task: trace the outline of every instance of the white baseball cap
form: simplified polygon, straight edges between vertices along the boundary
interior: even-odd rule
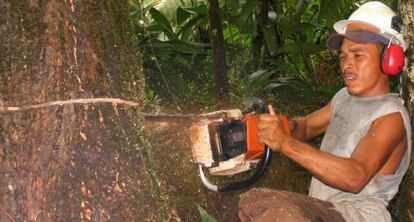
[[[354,11],[348,19],[339,21],[334,24],[334,29],[338,34],[331,37],[328,41],[328,47],[332,49],[336,49],[337,44],[338,46],[338,41],[342,42],[342,38],[347,37],[347,25],[354,23],[359,23],[366,24],[374,26],[380,30],[377,34],[383,37],[392,43],[401,46],[405,51],[407,47],[406,43],[400,31],[401,22],[396,15],[389,7],[382,3],[377,1],[372,1],[361,5],[358,9]],[[384,43],[383,38],[379,37],[378,40]]]

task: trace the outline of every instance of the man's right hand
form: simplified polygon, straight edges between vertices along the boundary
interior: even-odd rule
[[[259,141],[264,144],[265,144],[274,151],[278,151],[279,152],[282,146],[281,145],[286,138],[289,137],[285,132],[282,122],[280,121],[273,108],[270,104],[268,107],[269,111],[269,114],[264,114],[260,115],[258,126],[258,133]]]

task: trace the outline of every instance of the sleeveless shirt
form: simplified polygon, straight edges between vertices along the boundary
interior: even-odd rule
[[[325,184],[316,178],[312,177],[309,196],[331,202],[334,206],[336,210],[340,212],[346,221],[355,222],[390,222],[391,218],[390,214],[386,208],[390,200],[395,196],[398,191],[401,181],[409,166],[411,151],[411,128],[409,116],[407,111],[403,105],[403,101],[394,93],[370,97],[356,97],[349,94],[346,88],[342,88],[332,99],[331,108],[332,113],[329,125],[321,144],[321,151],[340,157],[346,158],[350,158],[352,153],[361,140],[365,137],[370,129],[372,123],[379,117],[389,114],[399,112],[403,119],[407,137],[407,148],[399,166],[395,173],[391,175],[382,175],[376,174],[364,188],[362,191],[356,194],[336,189]],[[375,150],[375,147],[370,148]]]

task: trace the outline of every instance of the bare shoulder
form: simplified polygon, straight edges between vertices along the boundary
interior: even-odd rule
[[[387,139],[400,140],[405,136],[405,132],[404,121],[402,116],[400,112],[394,112],[380,117],[373,122],[369,135],[374,136],[376,135],[374,134],[380,134],[383,136],[382,137],[378,139]]]
[[[351,157],[365,166],[371,176],[378,172],[381,174],[392,174],[397,169],[402,158],[405,152],[407,137],[402,116],[400,112],[395,112],[380,117],[374,121],[367,135],[360,143],[353,153]]]

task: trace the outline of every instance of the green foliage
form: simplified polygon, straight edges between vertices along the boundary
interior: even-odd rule
[[[243,24],[247,23],[250,18],[251,18],[254,13],[254,12],[257,7],[257,0],[252,0],[250,1],[246,1],[241,7],[241,11],[239,17],[240,17],[239,20],[240,21],[239,24]]]
[[[174,32],[170,23],[164,15],[156,9],[155,8],[151,8],[150,7],[149,12],[154,20],[155,24],[149,27],[150,30],[153,31],[159,31],[165,34],[170,39],[175,39],[176,37],[175,33]]]
[[[265,41],[267,48],[271,54],[277,54],[278,48],[276,36],[276,31],[272,25],[268,24],[268,25],[263,26],[262,33],[263,31]]]
[[[247,76],[248,80],[243,82],[245,91],[242,95],[263,97],[265,95],[284,96],[304,104],[320,104],[326,102],[341,85],[341,81],[336,77],[341,74],[334,64],[338,63],[335,56],[330,56],[328,61],[322,60],[322,54],[326,52],[325,41],[333,31],[332,27],[335,22],[348,17],[351,11],[357,7],[358,1],[340,0],[308,0],[292,1],[278,1],[278,5],[267,5],[268,11],[262,12],[264,7],[256,2],[243,5],[240,16],[246,22],[250,21],[255,24],[255,29],[239,29],[249,32],[251,36],[263,35],[263,46],[258,45],[261,50],[261,58],[251,58],[259,63],[259,70],[252,70]],[[263,14],[274,15],[263,18]],[[280,91],[290,91],[289,95]],[[328,83],[323,76],[328,76]],[[257,47],[251,42],[252,48]]]
[[[216,222],[216,220],[205,211],[201,206],[197,204],[197,207],[199,211],[202,221],[203,222]]]
[[[137,0],[130,0],[131,10],[130,17],[134,25],[137,34],[140,39],[140,46],[147,56],[144,56],[144,67],[147,69],[148,83],[146,87],[152,89],[147,92],[155,92],[159,95],[159,99],[163,104],[170,103],[179,106],[177,98],[180,98],[180,103],[188,98],[195,98],[202,94],[205,98],[204,101],[210,101],[208,93],[210,84],[202,87],[193,86],[201,82],[208,82],[212,77],[197,67],[203,67],[209,63],[208,52],[210,45],[199,41],[204,33],[200,33],[205,27],[208,22],[207,14],[207,6],[204,4],[196,5],[197,2],[185,1],[178,3],[171,1],[161,1],[141,2]],[[171,10],[168,8],[175,8],[174,16],[164,12]],[[194,88],[205,89],[205,93],[195,92]]]
[[[340,76],[336,56],[326,53],[326,40],[333,31],[332,25],[337,21],[345,18],[363,1],[335,0],[282,0],[273,5],[271,1],[245,0],[220,1],[222,26],[226,49],[227,65],[232,100],[236,105],[246,97],[256,97],[279,100],[284,96],[304,104],[320,104],[327,101],[343,83],[336,77]],[[132,11],[131,17],[141,41],[140,45],[149,56],[144,57],[144,65],[149,71],[149,87],[154,87],[154,91],[160,94],[160,100],[169,100],[175,95],[179,100],[197,104],[202,107],[214,107],[214,86],[215,82],[212,72],[211,52],[208,22],[208,12],[206,2],[196,0],[144,1],[140,5],[138,0],[131,0]],[[287,95],[284,91],[291,92]]]
[[[289,79],[284,77],[272,78],[272,76],[277,72],[274,70],[258,70],[253,73],[249,75],[247,87],[248,93],[249,91],[250,96],[254,96],[259,94],[264,91],[269,90],[275,89],[275,88],[283,86],[288,86],[289,82]]]
[[[332,27],[335,22],[339,20],[344,19],[342,11],[348,11],[349,4],[346,3],[350,1],[344,0],[321,0],[320,5],[320,10],[321,20],[325,21],[328,27]]]
[[[145,91],[146,103],[149,107],[148,109],[152,112],[156,113],[160,112],[161,102],[162,102],[160,98],[154,91],[152,88],[147,87]]]
[[[242,32],[239,28],[234,26],[235,27],[230,27],[223,30],[223,36],[225,41],[230,45],[238,45],[242,48],[245,49],[249,49],[249,48],[251,45],[251,36],[247,34]]]

